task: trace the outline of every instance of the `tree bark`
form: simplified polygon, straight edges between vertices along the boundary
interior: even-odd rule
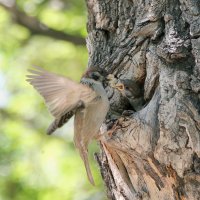
[[[102,129],[102,133],[107,132],[113,119],[117,119],[117,124],[112,134],[107,134],[101,142],[101,152],[96,155],[107,190],[109,199],[118,200],[150,199],[155,200],[195,200],[200,199],[200,37],[200,2],[193,0],[140,0],[136,1],[130,0],[87,0],[88,14],[88,32],[87,45],[89,53],[89,60],[88,67],[97,67],[115,76],[117,81],[121,79],[134,79],[143,84],[145,107],[129,116],[121,115],[124,110],[130,109],[128,99],[121,95],[117,90],[107,86],[106,90],[110,100],[110,112]]]

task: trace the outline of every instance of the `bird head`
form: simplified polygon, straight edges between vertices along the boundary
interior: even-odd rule
[[[87,70],[83,76],[85,78],[89,78],[99,82],[103,82],[105,78],[104,77],[100,72],[94,69],[90,69],[88,70]]]
[[[96,81],[103,82],[104,80],[104,76],[102,76],[99,72],[95,71],[94,72],[90,72],[89,77],[94,80]]]
[[[120,91],[122,95],[128,98],[134,97],[135,98],[139,97],[143,94],[143,90],[142,85],[138,82],[134,80],[128,79],[123,79],[125,80],[120,80],[119,83],[118,83],[113,87]]]

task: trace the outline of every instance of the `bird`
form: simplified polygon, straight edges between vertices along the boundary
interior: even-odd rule
[[[79,153],[84,163],[89,181],[93,185],[95,185],[93,177],[91,171],[88,158],[88,146],[91,140],[97,138],[99,133],[100,128],[104,121],[109,110],[109,101],[105,90],[102,84],[104,78],[98,71],[94,70],[88,69],[81,79],[80,84],[66,77],[49,72],[39,67],[33,67],[35,68],[27,70],[31,73],[27,75],[27,80],[40,94],[44,99],[49,111],[55,118],[47,130],[47,134],[51,134],[58,128],[64,125],[74,114],[74,142],[75,146],[79,151]]]
[[[118,83],[113,86],[111,86],[119,90],[122,95],[127,98],[132,107],[135,111],[138,111],[143,108],[145,102],[144,99],[144,90],[142,84],[137,81],[133,79],[120,79]]]

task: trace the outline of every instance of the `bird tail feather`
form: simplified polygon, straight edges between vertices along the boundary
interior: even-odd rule
[[[80,153],[82,159],[84,163],[87,174],[89,180],[92,185],[95,185],[93,177],[91,171],[88,158],[88,153],[86,149],[84,148],[79,149],[81,150]]]
[[[51,135],[58,127],[57,120],[54,120],[49,126],[46,132],[47,132],[48,135]]]

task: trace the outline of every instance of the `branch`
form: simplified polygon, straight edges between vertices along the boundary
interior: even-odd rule
[[[6,4],[6,2],[2,0],[0,0],[0,6],[4,7],[7,10],[11,13],[15,22],[29,29],[32,34],[36,34],[40,35],[47,36],[57,39],[67,41],[72,43],[76,45],[85,45],[86,43],[84,38],[76,36],[69,34],[50,28],[41,22],[36,18],[35,17],[29,16],[25,13],[19,10],[15,4],[14,5],[10,5]]]

